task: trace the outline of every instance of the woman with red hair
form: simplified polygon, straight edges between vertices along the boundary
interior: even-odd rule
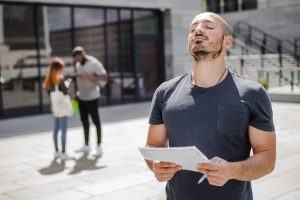
[[[62,92],[66,95],[68,94],[67,88],[65,84],[63,79],[64,73],[64,68],[65,64],[63,60],[57,57],[55,58],[54,58],[50,64],[48,72],[44,80],[44,88],[47,90],[48,94],[55,90],[55,86]],[[53,137],[55,149],[54,159],[60,158],[63,160],[65,160],[69,158],[65,151],[66,141],[66,134],[68,125],[67,124],[67,116],[61,117],[55,117],[54,115],[54,124]],[[60,129],[61,131],[61,142],[62,146],[61,151],[59,150],[58,145],[58,133]]]

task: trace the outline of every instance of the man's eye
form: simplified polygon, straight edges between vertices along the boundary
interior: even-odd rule
[[[206,26],[207,29],[215,29],[212,27]]]

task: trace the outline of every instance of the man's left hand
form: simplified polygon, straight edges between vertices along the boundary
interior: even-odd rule
[[[222,186],[229,180],[233,178],[233,176],[232,163],[228,162],[225,160],[218,157],[213,157],[215,158],[212,158],[210,163],[201,163],[197,165],[197,167],[198,171],[202,173],[207,175],[207,179],[210,185],[218,186]],[[219,159],[222,160],[218,163],[215,162]]]

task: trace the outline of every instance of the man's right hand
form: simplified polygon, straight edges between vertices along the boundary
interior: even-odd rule
[[[161,182],[167,181],[171,180],[174,175],[177,171],[181,170],[182,168],[181,166],[174,163],[164,162],[153,162],[152,169],[157,180]]]

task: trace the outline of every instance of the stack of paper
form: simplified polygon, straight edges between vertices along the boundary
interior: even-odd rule
[[[187,147],[180,147],[158,148],[149,148],[151,147],[139,148],[139,149],[144,158],[148,160],[159,161],[170,162],[175,163],[183,167],[181,168],[183,169],[193,171],[197,171],[196,167],[198,163],[206,163],[210,162],[206,156],[198,149],[194,146],[191,146]]]

